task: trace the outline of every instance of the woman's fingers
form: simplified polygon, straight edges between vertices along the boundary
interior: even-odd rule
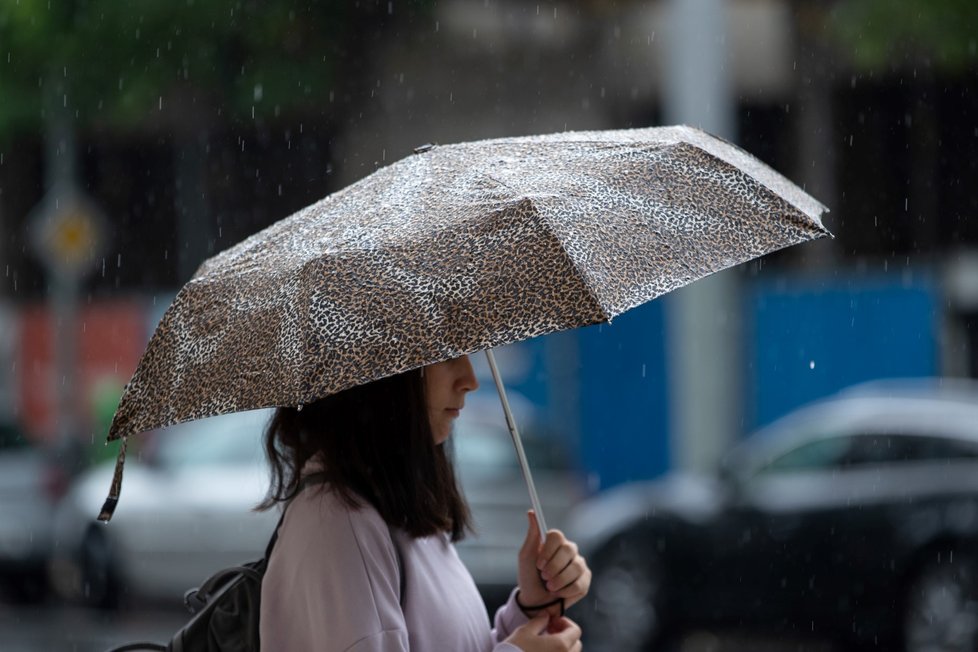
[[[578,549],[575,543],[566,539],[559,530],[550,530],[537,555],[537,568],[544,574],[555,575],[565,568],[578,554]]]
[[[590,587],[591,572],[582,557],[578,556],[562,571],[545,582],[547,589],[558,597],[567,599],[584,595]]]
[[[563,628],[556,632],[556,637],[560,639],[564,644],[567,650],[571,650],[575,649],[575,645],[579,645],[582,633],[580,627],[573,621],[565,617],[561,617],[550,627],[554,628],[556,626]]]

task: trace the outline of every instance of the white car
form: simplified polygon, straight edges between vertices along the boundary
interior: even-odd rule
[[[176,599],[221,568],[260,557],[279,516],[275,511],[255,512],[251,509],[263,499],[268,485],[268,474],[260,438],[272,412],[260,410],[221,416],[177,425],[149,435],[139,454],[127,458],[120,501],[112,521],[106,525],[95,520],[111,484],[115,462],[110,461],[92,468],[77,479],[56,514],[51,580],[57,592],[99,607],[114,607],[129,596]]]
[[[133,597],[159,599],[173,603],[217,570],[261,557],[278,517],[278,511],[255,512],[252,508],[264,498],[269,478],[261,437],[273,411],[261,410],[220,416],[175,426],[150,435],[143,453],[127,460],[121,499],[110,524],[94,521],[112,480],[113,462],[101,464],[82,475],[62,502],[55,523],[52,581],[59,593],[99,607],[113,607]],[[516,554],[525,536],[529,501],[513,447],[498,405],[481,406],[477,400],[463,411],[453,438],[460,479],[473,511],[477,533],[458,545],[459,552],[484,594],[494,601],[515,582]],[[583,485],[571,469],[566,452],[554,440],[531,437],[524,442],[531,462],[537,464],[534,475],[550,527],[559,527],[571,506],[583,497]]]

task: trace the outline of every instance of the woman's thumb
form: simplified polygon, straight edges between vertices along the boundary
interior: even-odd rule
[[[540,544],[540,535],[534,510],[528,510],[527,514],[528,520],[528,528],[526,536],[522,546],[522,551],[526,553],[535,553]]]

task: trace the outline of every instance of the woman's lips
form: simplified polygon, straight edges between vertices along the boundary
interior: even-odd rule
[[[446,412],[452,417],[456,417],[460,416],[461,408],[446,408]]]

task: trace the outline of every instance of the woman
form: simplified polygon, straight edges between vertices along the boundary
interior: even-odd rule
[[[580,651],[580,628],[558,612],[560,598],[567,607],[581,599],[589,589],[591,573],[574,544],[552,529],[541,546],[533,515],[529,514],[527,537],[518,556],[518,586],[496,614],[493,629],[474,583],[452,546],[470,529],[470,515],[443,445],[464,405],[465,395],[478,387],[469,359],[464,356],[346,390],[299,409],[280,407],[268,428],[266,444],[274,478],[264,509],[291,499],[262,584],[260,633],[263,649],[276,651],[479,652]],[[325,482],[310,486],[301,480],[314,474]]]

